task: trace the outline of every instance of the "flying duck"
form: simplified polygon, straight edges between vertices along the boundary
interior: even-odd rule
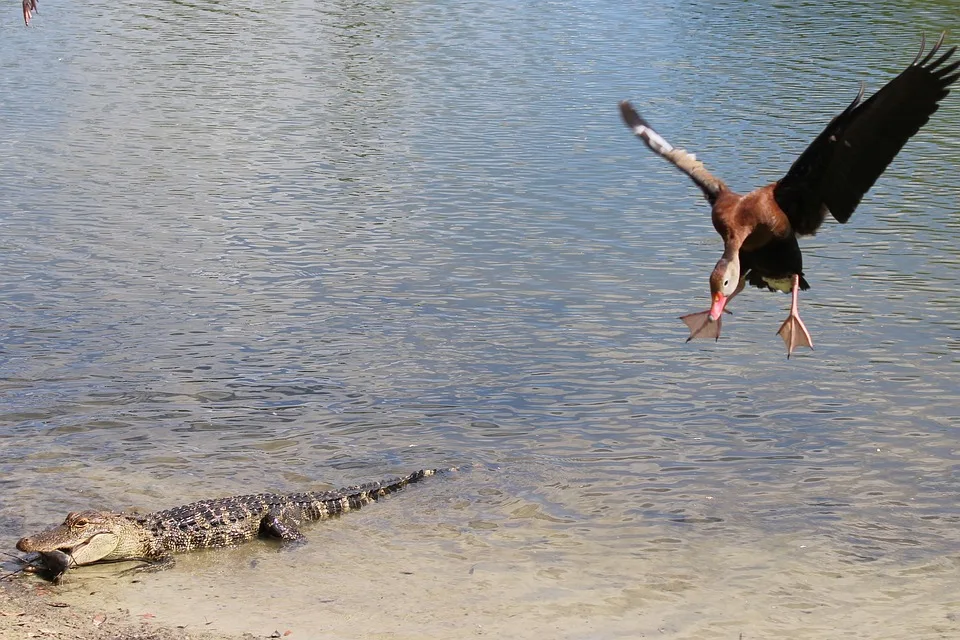
[[[798,345],[813,348],[813,341],[798,312],[798,291],[810,289],[804,276],[797,236],[814,235],[829,213],[840,223],[847,223],[862,198],[908,140],[926,123],[949,91],[948,87],[960,77],[960,60],[947,63],[956,49],[955,45],[937,58],[945,33],[924,57],[925,38],[913,63],[865,102],[863,83],[857,96],[812,142],[780,180],[744,195],[735,194],[723,181],[712,175],[694,155],[671,145],[651,127],[627,101],[620,102],[621,115],[628,127],[651,149],[688,175],[704,194],[712,208],[712,223],[724,241],[724,251],[709,277],[712,305],[708,310],[680,317],[691,331],[687,341],[697,338],[720,338],[721,317],[730,301],[749,284],[762,289],[792,293],[791,312],[778,331],[786,346],[788,359]]]

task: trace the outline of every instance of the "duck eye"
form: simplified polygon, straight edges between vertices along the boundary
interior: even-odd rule
[[[724,287],[728,286],[729,282],[729,280],[724,280],[723,285]]]

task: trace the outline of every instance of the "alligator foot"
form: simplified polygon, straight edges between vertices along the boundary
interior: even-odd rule
[[[171,568],[175,565],[175,560],[173,556],[166,556],[166,557],[153,561],[141,559],[136,560],[143,563],[119,573],[122,575],[130,575],[142,573],[153,573],[165,570]]]
[[[272,511],[267,513],[262,519],[260,523],[260,533],[265,536],[288,541],[304,542],[305,538],[301,532],[294,525],[283,519]]]

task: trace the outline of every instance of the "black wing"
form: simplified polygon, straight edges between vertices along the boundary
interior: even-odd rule
[[[695,155],[674,147],[650,127],[649,123],[643,119],[628,101],[623,101],[619,104],[622,117],[625,123],[650,149],[670,162],[689,176],[702,191],[711,205],[715,202],[720,192],[728,187],[706,169],[702,162],[698,161]]]
[[[841,223],[847,222],[862,198],[904,145],[939,107],[938,103],[949,93],[948,88],[960,75],[956,73],[960,60],[944,65],[957,48],[953,47],[932,62],[943,41],[945,33],[923,59],[924,41],[914,62],[862,105],[863,87],[855,100],[831,122],[795,162],[773,190],[776,202],[788,217],[795,232],[799,234],[813,234],[823,222],[828,211]]]

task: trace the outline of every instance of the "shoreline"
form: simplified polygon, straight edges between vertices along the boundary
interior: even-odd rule
[[[185,628],[154,625],[147,619],[139,621],[132,617],[130,611],[108,605],[94,609],[72,605],[59,601],[55,590],[32,581],[27,577],[17,577],[0,581],[0,640],[20,640],[26,638],[66,638],[82,640],[258,640],[282,635],[258,636],[247,633],[237,636]]]

